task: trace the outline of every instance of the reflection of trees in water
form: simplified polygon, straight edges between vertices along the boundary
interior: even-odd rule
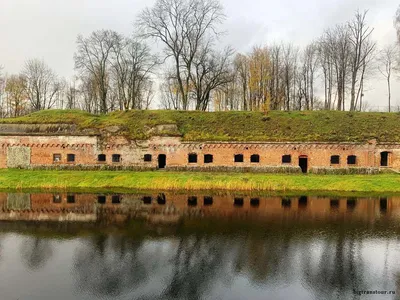
[[[353,290],[370,290],[374,286],[374,282],[369,282],[367,275],[367,269],[361,253],[363,247],[362,240],[356,236],[352,235],[345,235],[341,233],[337,235],[324,238],[319,260],[312,264],[311,250],[304,249],[307,254],[302,263],[303,277],[310,288],[314,289],[316,295],[320,295],[327,299],[347,299],[358,298],[353,294]],[[308,245],[311,246],[310,242]]]
[[[117,296],[124,293],[133,292],[141,286],[146,284],[151,277],[160,278],[166,286],[160,297],[174,299],[197,299],[202,298],[204,293],[209,290],[211,285],[219,280],[227,274],[225,269],[229,261],[223,257],[231,251],[231,246],[227,240],[221,242],[217,237],[201,237],[197,236],[181,238],[170,246],[167,254],[160,252],[159,258],[157,246],[151,250],[140,242],[121,236],[116,237],[98,236],[87,241],[85,245],[78,249],[74,264],[74,272],[79,289],[101,296]],[[154,299],[159,291],[155,291],[148,299]]]
[[[86,290],[94,294],[100,295],[113,296],[119,295],[125,291],[134,289],[137,286],[147,281],[148,277],[148,272],[145,265],[148,260],[146,256],[140,255],[142,242],[125,238],[122,236],[108,237],[104,235],[100,235],[85,241],[85,245],[79,249],[75,258],[74,267],[78,288],[81,290]]]
[[[32,270],[36,270],[44,267],[48,260],[52,257],[53,253],[53,247],[51,244],[51,240],[39,237],[28,237],[24,239],[21,245],[21,249],[20,249],[22,260],[28,268]]]
[[[228,279],[227,265],[230,261],[226,259],[232,251],[232,246],[227,239],[207,236],[199,236],[198,235],[185,238],[180,238],[173,260],[171,261],[173,270],[172,276],[168,280],[167,286],[161,298],[174,299],[203,299],[207,291],[211,291],[214,284],[221,280]]]
[[[281,236],[271,232],[270,235],[264,237],[248,235],[240,246],[234,262],[235,268],[235,273],[244,273],[251,278],[252,282],[259,285],[266,284],[270,280],[275,280],[281,278],[288,281],[293,276],[290,264],[293,254],[293,250],[291,246],[291,235],[283,232]]]
[[[79,248],[75,259],[74,270],[79,288],[101,296],[114,296],[132,292],[137,295],[146,284],[155,284],[150,294],[140,299],[199,299],[210,298],[210,292],[218,289],[218,285],[224,284],[228,287],[236,276],[246,276],[253,284],[277,286],[293,283],[296,279],[307,285],[309,290],[325,299],[343,297],[351,300],[353,289],[370,289],[374,284],[366,275],[367,267],[362,258],[363,238],[352,234],[340,232],[326,234],[316,237],[315,232],[301,233],[299,231],[283,229],[261,235],[247,234],[232,236],[201,234],[168,239],[168,251],[162,251],[156,247],[164,243],[159,240],[152,243],[154,247],[147,247],[143,242],[122,236],[99,236],[90,238]],[[315,241],[321,247],[315,247]]]

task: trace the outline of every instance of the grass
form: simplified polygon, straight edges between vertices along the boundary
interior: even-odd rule
[[[3,169],[0,173],[0,189],[5,190],[63,190],[89,192],[95,190],[99,191],[116,190],[120,191],[135,190],[186,191],[200,191],[205,190],[257,192],[288,192],[292,191],[312,193],[317,192],[333,192],[388,193],[400,193],[400,175],[396,174],[366,175],[292,175],[270,174],[233,174],[211,173],[140,172],[118,171],[50,171]]]
[[[31,123],[35,124],[56,123],[67,123],[76,124],[80,129],[91,128],[100,130],[110,126],[120,126],[119,133],[132,139],[148,139],[152,134],[149,130],[156,125],[167,124],[175,124],[178,128],[176,132],[164,132],[165,135],[180,135],[184,141],[233,141],[308,142],[358,142],[363,143],[374,138],[381,142],[400,142],[400,113],[370,113],[327,111],[285,112],[279,111],[272,111],[267,114],[260,112],[241,112],[237,111],[227,112],[173,111],[158,110],[152,111],[119,111],[104,115],[93,115],[79,110],[45,110],[23,117],[0,120],[0,123]]]

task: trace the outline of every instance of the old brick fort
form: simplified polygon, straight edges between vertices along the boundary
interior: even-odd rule
[[[400,141],[399,124],[400,118],[398,114],[387,114],[311,113],[273,113],[266,115],[259,113],[211,113],[154,111],[150,112],[122,112],[105,117],[91,115],[75,111],[37,113],[26,117],[6,120],[0,124],[0,168],[119,169],[146,170],[185,170],[275,172],[328,172],[336,170],[363,170],[359,172],[374,172],[384,169],[400,169]]]

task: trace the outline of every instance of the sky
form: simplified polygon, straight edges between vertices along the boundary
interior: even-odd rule
[[[76,38],[79,33],[87,37],[93,30],[110,29],[128,35],[134,31],[134,22],[137,15],[144,8],[153,4],[156,0],[0,0],[0,64],[8,74],[20,72],[26,59],[37,58],[43,59],[57,74],[68,79],[75,75],[73,57],[76,46]],[[396,41],[396,35],[393,25],[393,18],[400,3],[396,0],[282,0],[278,1],[258,0],[221,0],[227,17],[223,27],[226,33],[221,43],[231,45],[239,52],[246,52],[256,45],[264,45],[283,42],[291,42],[300,47],[319,37],[326,28],[349,21],[357,9],[363,10],[368,9],[368,22],[374,29],[373,36],[380,48]],[[387,95],[385,81],[378,72],[371,78],[364,98],[372,106],[385,106]],[[400,91],[399,82],[395,79],[393,83],[393,104],[400,104]]]

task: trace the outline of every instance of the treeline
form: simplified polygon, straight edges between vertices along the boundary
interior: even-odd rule
[[[157,0],[154,6],[146,8],[137,16],[133,35],[128,37],[110,30],[99,30],[86,37],[78,36],[74,56],[76,75],[72,80],[61,79],[44,61],[36,59],[28,60],[20,74],[2,76],[0,83],[0,111],[2,117],[18,116],[34,111],[53,108],[71,109],[78,108],[93,113],[104,113],[115,110],[148,109],[151,105],[166,109],[185,110],[315,110],[367,110],[367,103],[362,100],[370,79],[379,76],[387,81],[388,98],[383,105],[391,106],[391,81],[398,65],[398,46],[396,41],[380,50],[372,37],[373,28],[368,25],[366,12],[357,11],[352,19],[345,23],[326,29],[321,36],[302,49],[289,43],[253,47],[249,53],[237,53],[230,47],[222,48],[220,44],[221,26],[225,19],[223,8],[218,0]],[[150,42],[161,46],[162,50],[155,55],[149,47]],[[395,27],[400,33],[400,10],[395,17]]]

